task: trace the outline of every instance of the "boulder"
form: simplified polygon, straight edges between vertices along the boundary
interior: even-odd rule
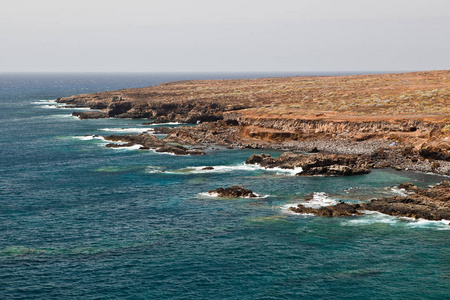
[[[252,192],[254,191],[252,191],[239,186],[233,186],[231,187],[225,188],[225,189],[221,187],[214,190],[209,191],[209,194],[217,194],[219,198],[220,197],[230,197],[235,198],[242,197],[246,197],[253,198],[258,196]]]

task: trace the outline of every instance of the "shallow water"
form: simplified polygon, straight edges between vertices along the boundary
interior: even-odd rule
[[[140,120],[80,120],[70,116],[70,110],[48,107],[56,97],[89,92],[150,85],[166,81],[196,78],[232,78],[233,74],[225,74],[55,75],[0,75],[0,127],[0,298],[72,298],[95,299],[99,298],[162,299],[168,298],[261,299],[298,298],[332,299],[351,298],[378,299],[447,299],[450,285],[449,225],[444,222],[416,221],[372,213],[362,216],[334,219],[292,214],[286,209],[314,192],[314,205],[321,205],[340,200],[352,202],[363,201],[379,196],[396,195],[399,191],[390,187],[409,180],[422,187],[442,181],[443,177],[418,173],[376,169],[370,174],[352,177],[296,177],[289,173],[243,165],[245,158],[262,150],[240,150],[214,149],[199,157],[177,156],[133,149],[113,149],[104,147],[106,142],[91,136],[106,134],[126,134],[153,127]],[[254,199],[228,199],[205,196],[206,191],[235,184],[250,188],[262,197]],[[200,170],[206,166],[213,166],[214,170]],[[265,151],[278,156],[280,151]]]

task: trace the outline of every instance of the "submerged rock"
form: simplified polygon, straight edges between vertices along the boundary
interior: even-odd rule
[[[225,189],[221,187],[214,190],[209,191],[209,194],[217,194],[219,198],[220,197],[234,197],[232,198],[245,197],[254,198],[258,196],[252,192],[254,191],[252,191],[239,186],[233,186],[231,187],[225,188]]]

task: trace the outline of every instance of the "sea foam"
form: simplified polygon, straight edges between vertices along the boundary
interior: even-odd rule
[[[349,220],[348,219],[342,222],[343,225],[352,226],[365,226],[377,224],[386,224],[392,226],[404,226],[408,228],[425,228],[439,230],[450,230],[450,220],[444,220],[436,221],[421,219],[416,219],[412,218],[391,216],[389,215],[374,211],[361,211],[365,214],[356,218]]]
[[[260,170],[264,171],[275,172],[279,175],[287,175],[292,176],[297,174],[303,170],[300,168],[291,169],[273,168],[265,168],[258,165],[244,164],[240,164],[238,165],[229,165],[207,166],[199,166],[185,167],[187,168],[172,171],[170,172],[176,173],[180,173],[184,174],[189,173],[227,173],[237,171],[256,171]],[[211,167],[214,169],[206,169]]]
[[[154,129],[152,128],[100,128],[102,129],[97,129],[101,131],[116,132],[120,132],[137,133],[142,133],[150,131],[154,131]]]
[[[149,126],[157,126],[172,125],[188,125],[187,123],[173,122],[168,122],[166,123],[161,123],[149,124]]]
[[[281,210],[285,213],[292,213],[298,215],[298,213],[296,213],[292,212],[289,208],[291,207],[295,207],[299,204],[304,205],[302,206],[313,208],[317,208],[335,205],[338,204],[338,201],[328,196],[326,193],[322,192],[315,192],[310,200],[306,200],[295,203],[291,203],[287,204],[281,206]],[[303,214],[306,215],[313,215],[311,214]]]
[[[50,104],[54,104],[58,103],[56,101],[56,99],[52,99],[50,100],[40,100],[33,102],[31,102],[31,104],[44,105]]]
[[[98,140],[107,141],[101,136],[87,135],[85,136],[73,136],[74,139],[85,140],[83,141],[98,139]]]
[[[143,146],[139,144],[134,144],[136,145],[121,147],[111,147],[111,149],[120,150],[139,150],[142,146],[143,148]]]

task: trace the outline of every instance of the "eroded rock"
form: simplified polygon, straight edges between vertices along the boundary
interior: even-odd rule
[[[318,208],[306,207],[302,204],[298,204],[297,207],[290,207],[289,210],[296,213],[305,214],[313,214],[319,216],[334,217],[338,217],[358,215],[364,214],[358,210],[362,207],[358,204],[350,204],[340,201],[337,205],[322,207]]]
[[[268,168],[276,168],[288,169],[303,168],[302,172],[295,174],[300,176],[311,175],[340,175],[345,176],[361,174],[365,174],[370,172],[368,159],[362,156],[350,155],[345,155],[327,154],[321,153],[313,155],[297,154],[290,152],[285,152],[277,158],[275,158],[268,154],[255,154],[245,161],[248,164],[258,164],[263,167]]]
[[[209,194],[217,194],[219,198],[220,197],[233,197],[231,198],[245,197],[254,198],[258,196],[252,192],[254,191],[252,191],[239,186],[233,186],[231,187],[225,188],[225,189],[221,187],[214,190],[209,191]]]
[[[317,208],[306,207],[300,204],[296,207],[290,207],[290,210],[297,213],[310,214],[329,217],[359,215],[363,214],[362,210],[376,211],[393,216],[432,220],[438,221],[441,220],[450,220],[450,181],[445,181],[440,184],[430,188],[420,189],[409,182],[398,186],[407,190],[410,194],[403,196],[398,196],[379,199],[374,199],[367,203],[357,204],[351,204],[340,202],[336,205]]]
[[[135,145],[141,145],[140,149],[145,150],[153,149],[157,152],[162,153],[171,153],[177,155],[202,155],[206,154],[202,151],[197,149],[190,149],[180,145],[173,145],[166,142],[162,140],[157,138],[154,134],[142,133],[137,135],[118,135],[104,136],[105,140],[113,141],[118,142],[123,142],[123,144],[116,144],[112,143],[105,145],[108,147],[113,147],[117,148],[122,147],[127,147]]]

